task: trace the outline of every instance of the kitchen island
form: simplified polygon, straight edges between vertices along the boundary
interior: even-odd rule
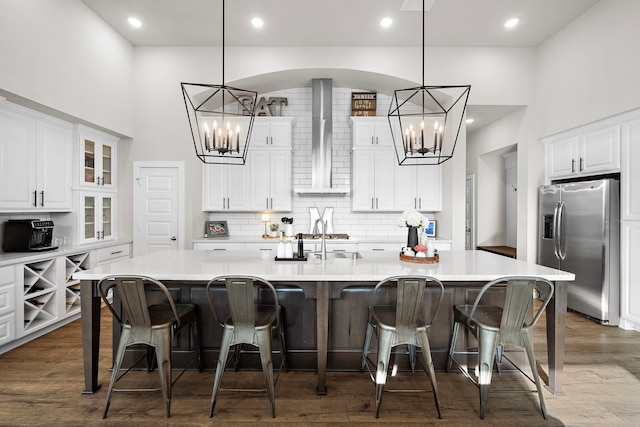
[[[400,261],[397,254],[366,252],[359,257],[335,254],[325,261],[311,256],[307,262],[293,261],[277,262],[265,253],[179,250],[155,253],[122,261],[74,274],[74,278],[82,280],[82,326],[84,357],[85,393],[93,393],[99,387],[97,380],[101,302],[96,289],[97,281],[108,275],[147,275],[164,282],[178,301],[195,303],[199,307],[205,366],[213,366],[221,333],[211,317],[205,287],[211,277],[224,274],[257,275],[275,284],[284,313],[288,348],[288,364],[291,369],[313,369],[318,371],[317,394],[326,394],[326,370],[360,370],[360,357],[367,320],[367,307],[372,287],[380,280],[393,275],[426,274],[441,280],[445,286],[444,304],[430,331],[430,340],[436,369],[444,369],[453,316],[453,305],[472,301],[480,287],[489,281],[503,276],[518,275],[541,276],[556,283],[555,294],[546,311],[549,391],[562,394],[567,282],[575,279],[574,274],[481,251],[454,251],[442,253],[438,264],[417,264]],[[219,300],[224,308],[224,288],[219,288]]]

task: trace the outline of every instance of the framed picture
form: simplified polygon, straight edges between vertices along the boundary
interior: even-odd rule
[[[216,237],[228,237],[228,228],[227,221],[205,221],[205,234],[207,238]]]
[[[434,220],[429,220],[427,225],[424,230],[426,236],[431,237],[436,237],[436,221]]]

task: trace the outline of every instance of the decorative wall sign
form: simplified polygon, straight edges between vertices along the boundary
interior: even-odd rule
[[[269,97],[267,101],[266,97],[261,97],[256,104],[255,112],[255,116],[283,116],[283,106],[288,106],[288,98],[284,97]],[[238,102],[239,113],[249,115],[252,108],[251,102],[253,101],[248,97],[239,97]]]
[[[352,92],[352,116],[376,116],[377,97],[377,93],[367,92]]]

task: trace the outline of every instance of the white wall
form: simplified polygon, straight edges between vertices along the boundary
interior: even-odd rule
[[[0,94],[11,100],[59,117],[87,123],[120,135],[132,136],[133,127],[132,104],[131,100],[133,76],[133,47],[81,2],[77,0],[32,0],[24,1],[0,0],[0,62]]]
[[[184,160],[186,165],[187,196],[186,216],[193,221],[187,241],[201,234],[202,222],[208,218],[201,210],[201,170],[192,148],[191,139],[179,82],[221,83],[220,48],[135,48],[135,141],[128,149],[126,164],[136,160]],[[351,88],[378,91],[380,97],[400,87],[390,85],[389,81],[413,78],[420,81],[420,68],[414,64],[420,49],[404,48],[357,49],[351,48],[226,48],[225,53],[225,83],[232,85],[234,80],[241,80],[243,89],[258,88],[260,95],[293,87],[292,97],[304,97],[313,77],[334,77],[334,88],[346,88],[345,97]],[[470,99],[479,104],[526,103],[533,98],[532,86],[535,53],[533,49],[483,48],[478,49],[455,48],[451,49],[432,49],[427,52],[431,70],[427,69],[429,83],[472,84]],[[453,161],[447,162],[443,170],[445,212],[436,216],[442,237],[454,239],[460,247],[464,248],[464,202],[465,138],[464,134],[459,141]],[[398,215],[370,214],[366,216],[354,215],[358,223],[344,224],[356,231],[359,224],[381,234],[400,233],[394,226]],[[342,206],[346,215],[350,205],[350,197],[324,199],[294,198],[294,213],[298,216],[308,215],[308,206]],[[131,167],[119,170],[121,182],[131,182]],[[309,167],[309,163],[294,163],[294,186],[298,184],[298,168]],[[306,120],[297,119],[300,124],[310,122],[310,102],[303,110]],[[130,188],[121,186],[122,198],[130,200]],[[344,160],[342,174],[347,177],[350,171],[350,163]],[[379,73],[373,83],[363,77],[373,72]],[[299,141],[300,133],[294,136],[294,150],[300,150]],[[261,225],[257,215],[244,223]],[[340,120],[334,119],[334,138],[340,127]],[[379,115],[386,115],[387,109],[381,101]],[[344,99],[342,124],[348,115]],[[290,105],[291,115],[297,115],[296,110]],[[123,222],[124,232],[131,226]],[[131,215],[122,215],[125,220]]]
[[[592,8],[539,47],[537,62],[537,101],[539,113],[537,123],[538,136],[543,137],[637,108],[640,104],[640,85],[637,80],[640,75],[640,2],[636,0],[601,0]]]

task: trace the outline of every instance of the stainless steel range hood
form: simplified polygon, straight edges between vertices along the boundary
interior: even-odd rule
[[[322,79],[312,79],[312,176],[312,184],[310,188],[298,188],[294,189],[295,193],[301,195],[343,195],[349,193],[349,188],[343,189],[332,188],[331,180],[332,172],[332,79],[324,78]]]

